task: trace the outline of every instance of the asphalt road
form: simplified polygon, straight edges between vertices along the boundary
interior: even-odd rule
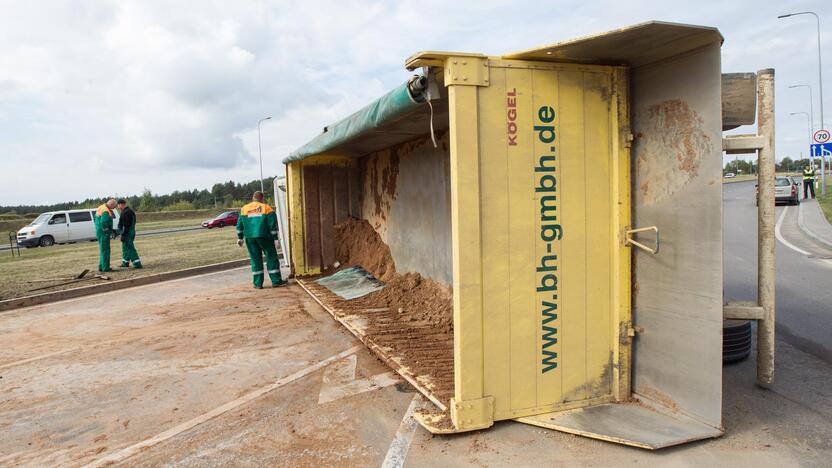
[[[798,206],[777,206],[775,219],[780,220],[779,236],[776,245],[776,318],[778,338],[803,351],[832,364],[832,282],[832,252],[813,241],[800,230],[797,223]],[[724,300],[756,300],[757,262],[757,214],[754,181],[740,183],[725,184],[723,189],[724,225]],[[801,253],[797,250],[802,250],[810,254]]]

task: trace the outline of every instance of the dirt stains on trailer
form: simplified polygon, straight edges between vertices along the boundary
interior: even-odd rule
[[[613,353],[610,351],[608,361],[601,371],[595,378],[586,381],[564,392],[562,399],[564,403],[598,398],[611,395],[614,363],[613,365]]]
[[[384,231],[392,204],[396,197],[396,185],[399,167],[399,157],[395,149],[386,149],[366,156],[361,159],[362,182],[364,187],[364,194],[362,212],[365,218],[369,220],[374,229],[384,236]]]
[[[429,137],[423,136],[380,151],[363,156],[360,160],[361,177],[363,189],[362,209],[361,213],[363,218],[368,220],[373,227],[382,237],[386,242],[387,226],[393,204],[398,195],[397,186],[401,160],[411,155],[414,151],[431,142]],[[447,131],[438,137],[438,143],[445,152],[449,151],[449,135]]]
[[[713,151],[713,143],[705,131],[703,118],[682,99],[673,99],[637,109],[635,121],[639,130],[634,141],[638,146],[636,162],[636,169],[641,181],[636,196],[642,198],[644,205],[651,205],[668,198],[681,190],[699,175],[701,162],[704,157]],[[665,164],[647,164],[648,160],[663,160]]]

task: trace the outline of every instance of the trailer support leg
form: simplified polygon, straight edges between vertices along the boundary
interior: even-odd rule
[[[768,389],[774,382],[775,327],[775,238],[774,234],[775,214],[775,201],[774,186],[775,170],[774,69],[759,70],[757,75],[758,97],[758,135],[763,137],[764,143],[758,153],[758,184],[759,188],[758,221],[758,300],[762,310],[762,320],[757,320],[757,385]]]

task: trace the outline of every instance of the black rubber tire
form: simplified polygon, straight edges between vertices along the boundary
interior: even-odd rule
[[[53,246],[55,242],[54,243],[54,239],[52,236],[46,235],[47,236],[42,236],[39,240],[38,245],[42,247],[46,247]]]
[[[219,229],[220,228],[224,228],[225,227],[225,223],[222,221],[221,220],[218,224]]]
[[[744,360],[750,355],[753,337],[751,322],[746,320],[723,320],[723,364],[727,364],[739,362]]]

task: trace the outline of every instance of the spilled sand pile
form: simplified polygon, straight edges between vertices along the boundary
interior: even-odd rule
[[[366,220],[359,220],[355,218],[348,218],[347,220],[334,226],[336,253],[336,258],[344,267],[355,266],[360,266],[383,282],[387,282],[396,274],[395,265],[389,247],[384,243],[379,235]]]
[[[313,281],[302,280],[303,285],[340,320],[349,322],[348,327],[385,362],[411,379],[415,380],[435,398],[446,404],[453,394],[453,295],[448,288],[417,273],[398,274],[388,247],[367,221],[352,218],[335,226],[336,244],[336,257],[343,267],[360,266],[384,282],[385,288],[352,300],[344,300]]]

